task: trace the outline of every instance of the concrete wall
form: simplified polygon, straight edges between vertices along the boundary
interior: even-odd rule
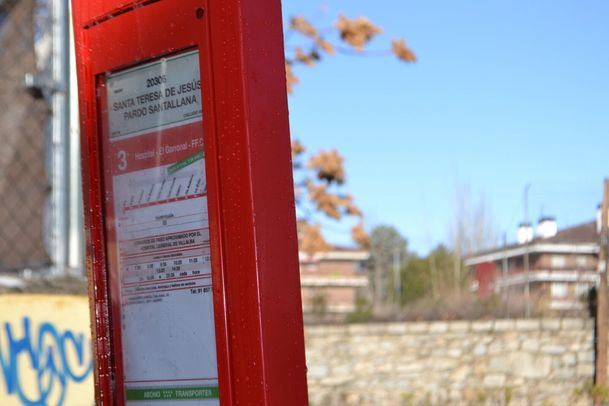
[[[0,295],[0,406],[19,405],[72,405],[85,406],[94,404],[91,343],[89,327],[89,310],[87,297],[71,296],[27,295]]]
[[[469,404],[558,405],[589,404],[587,397],[580,392],[593,377],[593,327],[591,322],[578,319],[549,319],[545,320],[519,320],[431,322],[310,327],[306,329],[306,340],[311,405],[368,405]]]

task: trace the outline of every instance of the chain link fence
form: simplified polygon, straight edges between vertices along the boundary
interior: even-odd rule
[[[49,256],[46,248],[45,227],[46,210],[50,189],[45,150],[49,108],[42,93],[34,88],[25,88],[24,78],[27,73],[36,74],[38,70],[35,45],[40,33],[36,31],[37,12],[39,4],[34,0],[0,0],[0,268],[2,272],[41,268],[49,265]]]

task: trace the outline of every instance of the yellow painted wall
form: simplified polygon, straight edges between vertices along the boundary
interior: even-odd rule
[[[45,295],[19,294],[21,295],[0,295],[0,406],[21,405],[59,405],[90,406],[94,404],[91,338],[90,339],[88,298],[83,296]]]

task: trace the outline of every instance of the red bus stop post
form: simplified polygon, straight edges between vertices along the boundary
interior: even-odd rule
[[[198,48],[203,100],[203,117],[210,231],[214,313],[220,396],[221,404],[299,405],[307,403],[307,393],[294,204],[280,4],[279,0],[207,2],[203,0],[111,1],[73,1],[75,36],[78,70],[87,253],[94,345],[96,353],[96,398],[99,405],[124,403],[123,371],[120,335],[118,292],[112,285],[115,270],[110,267],[106,225],[102,133],[98,87],[102,76],[107,72],[130,66],[184,49]]]

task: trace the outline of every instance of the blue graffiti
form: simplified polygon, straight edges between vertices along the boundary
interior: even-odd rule
[[[4,378],[4,382],[9,395],[16,395],[23,405],[47,405],[53,398],[53,404],[63,405],[70,382],[79,383],[84,381],[91,374],[93,366],[90,341],[85,339],[84,333],[76,334],[68,330],[60,333],[53,324],[46,322],[39,325],[37,335],[33,330],[29,316],[22,318],[22,337],[15,337],[13,326],[9,323],[4,323],[4,340],[0,340],[0,365]],[[22,376],[28,377],[27,382],[21,382]],[[25,367],[31,369],[30,371],[19,370]]]

